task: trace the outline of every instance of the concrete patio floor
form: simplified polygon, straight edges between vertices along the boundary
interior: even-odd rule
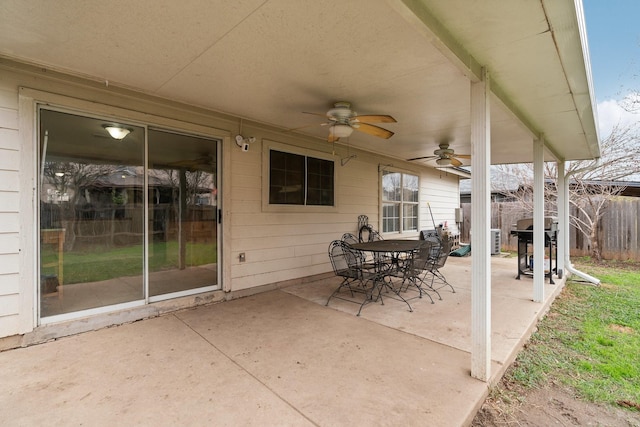
[[[457,426],[469,424],[488,393],[488,384],[470,377],[471,313],[470,258],[449,258],[443,272],[457,291],[441,290],[443,300],[412,299],[413,312],[402,302],[386,298],[384,304],[368,304],[357,318],[358,305],[333,299],[328,307],[323,304],[340,281],[333,277],[178,312],[146,320],[67,337],[55,341],[0,353],[0,425],[14,426],[49,425],[106,425],[327,426],[348,425]],[[533,279],[515,280],[516,259],[492,257],[492,381],[499,379],[565,282],[557,279],[555,285],[545,284],[545,303],[532,303]]]

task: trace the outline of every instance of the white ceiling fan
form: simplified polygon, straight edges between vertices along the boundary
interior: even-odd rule
[[[449,142],[444,142],[439,144],[439,149],[434,150],[434,155],[430,156],[425,156],[407,159],[407,161],[424,160],[431,160],[435,159],[437,164],[440,166],[452,166],[457,167],[463,164],[459,159],[469,159],[472,157],[467,154],[455,154],[454,150],[449,148]]]
[[[311,114],[319,116],[325,116],[329,121],[319,124],[322,126],[329,126],[329,131],[328,142],[335,142],[342,138],[348,138],[354,130],[378,137],[387,139],[394,135],[393,132],[370,123],[396,123],[396,121],[391,115],[359,115],[351,109],[351,103],[343,101],[334,103],[334,107],[324,114],[304,112],[306,114]]]

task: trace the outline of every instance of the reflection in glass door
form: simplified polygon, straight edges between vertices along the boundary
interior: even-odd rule
[[[149,129],[148,184],[149,212],[148,232],[149,236],[149,293],[150,297],[217,285],[217,142],[199,137]]]
[[[217,159],[219,141],[73,114],[42,107],[39,112],[40,170],[40,247],[40,318],[46,321],[54,316],[73,317],[70,313],[107,311],[101,307],[140,305],[145,302],[210,290],[218,284]],[[147,148],[147,166],[145,170],[145,143]]]
[[[144,240],[144,153],[145,131],[143,127],[111,122],[42,108],[39,115],[40,126],[40,316],[46,317],[111,305],[143,300],[144,296],[143,267]],[[118,125],[125,136],[121,140],[110,136],[106,128],[112,125]]]

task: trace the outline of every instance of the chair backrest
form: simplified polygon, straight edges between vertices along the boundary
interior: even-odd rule
[[[368,224],[366,224],[359,228],[359,234],[358,236],[359,242],[367,242],[383,240],[382,236]]]
[[[358,230],[364,225],[368,225],[368,216],[366,215],[359,215],[358,218]]]
[[[367,224],[363,224],[359,229],[358,237],[360,242],[368,242],[370,237],[371,232],[373,231],[371,227]]]
[[[441,268],[445,265],[447,259],[451,251],[452,243],[450,239],[444,238],[441,243],[438,256],[434,263],[434,266],[436,269]]]
[[[425,240],[440,241],[440,236],[437,230],[435,229],[428,229],[420,231],[420,235],[419,239],[421,240]]]
[[[423,230],[420,233],[420,240],[429,241],[433,243],[431,250],[431,256],[434,260],[438,258],[441,252],[441,244],[442,240],[437,230],[433,229]]]
[[[351,245],[352,244],[359,243],[358,237],[351,233],[344,233],[341,239],[342,241]]]
[[[369,241],[379,241],[384,240],[383,238],[378,231],[374,230],[372,230],[369,236]]]
[[[430,264],[434,259],[432,255],[433,248],[436,244],[431,241],[427,240],[420,243],[417,251],[413,252],[412,257],[412,267],[417,270],[420,271],[428,269]]]
[[[349,278],[358,278],[359,276],[358,260],[356,254],[350,249],[348,244],[340,240],[335,240],[330,243],[328,253],[329,251],[329,256],[334,272],[338,276]]]

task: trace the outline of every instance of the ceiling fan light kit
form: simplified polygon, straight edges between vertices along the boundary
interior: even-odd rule
[[[337,139],[338,138],[345,138],[349,137],[352,133],[354,129],[354,128],[346,124],[336,124],[330,127],[330,135]]]
[[[454,150],[449,148],[449,142],[444,142],[439,144],[439,148],[434,151],[434,155],[430,156],[424,156],[408,159],[406,161],[425,160],[435,160],[436,164],[440,166],[451,166],[458,167],[464,164],[458,159],[469,159],[472,157],[467,154],[456,154]]]

